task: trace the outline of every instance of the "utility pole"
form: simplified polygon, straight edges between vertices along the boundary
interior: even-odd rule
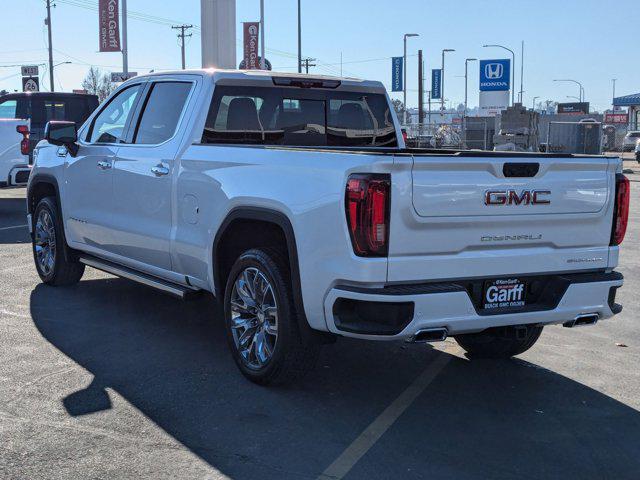
[[[122,44],[123,66],[123,72],[126,78],[128,75],[128,55],[127,32],[127,0],[121,0],[122,12]]]
[[[524,62],[524,41],[521,41],[521,69],[520,82],[519,103],[523,104],[523,92],[524,94],[523,85]]]
[[[48,47],[49,67],[50,87],[50,91],[54,92],[55,89],[54,84],[53,58],[52,39],[51,12],[51,0],[46,0],[47,17],[45,22],[48,28]]]
[[[265,30],[264,7],[264,0],[260,0],[260,36],[261,52],[260,65],[260,69],[266,70],[265,44]]]
[[[181,41],[181,50],[182,70],[185,70],[185,37],[191,37],[192,33],[186,34],[184,32],[190,29],[194,26],[189,24],[190,25],[177,25],[170,28],[180,30],[180,33],[176,34]]]
[[[404,34],[403,39],[404,52],[403,55],[403,105],[404,109],[403,118],[403,124],[406,125],[407,123],[408,108],[407,105],[407,38],[412,37],[416,37],[420,35],[413,33],[409,34]]]
[[[314,58],[306,58],[300,62],[300,73],[301,71],[302,65],[304,64],[307,75],[309,72],[309,67],[315,67],[316,65],[317,64],[311,63],[309,63],[317,60]]]
[[[423,81],[423,53],[421,49],[418,52],[418,124],[421,126],[423,122],[424,114]]]
[[[302,73],[302,66],[301,35],[301,0],[298,0],[298,35],[298,73]]]
[[[464,77],[465,79],[465,87],[464,108],[464,117],[466,120],[468,107],[467,108],[468,94],[468,63],[472,61],[477,61],[477,59],[475,58],[468,58],[466,59],[465,60],[465,73]]]
[[[613,78],[615,79],[612,79],[613,90],[612,103],[612,113],[615,113],[615,95],[616,83],[617,79]]]

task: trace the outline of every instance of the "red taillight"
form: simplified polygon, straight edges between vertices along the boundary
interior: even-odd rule
[[[630,191],[630,184],[628,178],[621,174],[616,174],[616,187],[614,209],[614,214],[612,232],[610,245],[614,246],[622,243],[627,229],[629,209]]]
[[[347,222],[354,251],[357,256],[386,256],[388,252],[390,196],[390,176],[386,174],[355,174],[350,176],[347,182],[345,203]]]
[[[21,141],[20,146],[21,150],[21,154],[25,155],[29,154],[30,145],[29,140],[29,133],[30,135],[29,129],[27,125],[20,125],[15,128],[17,132],[23,135],[23,139]]]

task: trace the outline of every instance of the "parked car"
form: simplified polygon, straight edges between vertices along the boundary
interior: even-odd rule
[[[19,119],[0,119],[0,187],[26,185],[30,173],[29,156],[29,120]]]
[[[635,156],[638,163],[640,163],[640,139],[636,142],[635,151]]]
[[[87,265],[186,298],[199,291],[212,292],[221,303],[229,346],[237,366],[248,379],[261,384],[282,383],[296,379],[312,366],[321,345],[341,336],[372,340],[440,341],[451,335],[473,357],[510,357],[530,349],[546,325],[588,326],[622,311],[615,296],[624,279],[615,269],[627,224],[629,187],[620,159],[595,156],[405,149],[400,125],[381,82],[269,72],[200,70],[149,74],[126,81],[77,131],[74,122],[49,121],[45,140],[39,143],[27,198],[35,265],[42,282],[55,287],[79,282]]]
[[[623,140],[623,147],[622,145],[623,152],[634,151],[637,141],[640,140],[640,131],[629,131],[625,136]]]

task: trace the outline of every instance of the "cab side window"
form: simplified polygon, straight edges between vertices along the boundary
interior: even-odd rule
[[[0,118],[11,119],[16,119],[17,102],[14,98],[9,100],[6,100],[0,104]]]
[[[86,140],[90,143],[117,143],[123,141],[127,121],[133,112],[134,106],[141,89],[141,85],[133,85],[118,93],[98,115],[93,121],[92,125],[88,132]]]
[[[192,85],[190,82],[155,82],[151,87],[143,108],[134,136],[133,143],[150,145],[163,143],[174,135]]]

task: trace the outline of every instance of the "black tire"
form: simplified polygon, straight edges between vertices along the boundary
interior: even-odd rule
[[[75,284],[80,281],[84,273],[85,265],[74,259],[65,240],[62,222],[55,201],[54,197],[45,197],[39,201],[34,212],[32,220],[33,237],[32,244],[32,250],[37,271],[43,283],[53,286],[66,286]],[[38,221],[42,214],[49,217],[51,221],[51,230],[54,235],[53,244],[53,259],[45,266],[42,265],[39,259],[39,247],[42,245],[37,245],[38,241]]]
[[[243,253],[235,262],[230,271],[225,288],[224,303],[225,324],[228,342],[234,359],[242,374],[252,382],[262,385],[288,384],[302,377],[314,367],[320,348],[318,344],[304,339],[300,332],[298,321],[298,313],[292,298],[293,293],[288,264],[276,250],[268,249],[252,249]],[[234,286],[241,275],[247,269],[255,269],[263,275],[272,287],[272,298],[276,300],[277,310],[277,336],[274,342],[269,360],[259,367],[250,364],[250,360],[243,357],[237,344],[232,325],[232,295],[235,295]],[[253,358],[257,360],[257,351]]]
[[[460,335],[455,336],[455,340],[468,354],[471,358],[487,358],[500,359],[509,358],[522,353],[526,351],[532,347],[541,335],[543,327],[534,325],[525,325],[517,327],[501,327],[491,328],[478,333]]]

